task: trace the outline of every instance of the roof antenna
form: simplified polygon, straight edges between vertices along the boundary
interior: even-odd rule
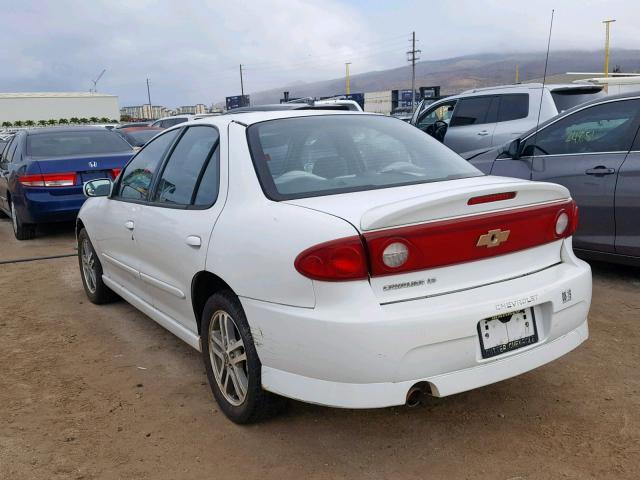
[[[532,157],[532,164],[531,168],[533,169],[533,161],[535,158],[535,153],[540,122],[540,119],[542,104],[544,97],[544,90],[545,88],[547,71],[549,55],[554,16],[554,9],[552,9],[551,16],[548,39],[548,42],[544,70],[541,92],[538,114],[537,116],[536,129],[534,137]]]

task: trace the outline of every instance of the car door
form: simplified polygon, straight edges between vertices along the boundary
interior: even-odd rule
[[[191,299],[191,284],[196,273],[204,270],[208,244],[215,223],[222,209],[224,192],[220,193],[220,139],[218,130],[210,125],[199,125],[186,128],[165,163],[155,185],[151,203],[142,206],[136,230],[140,249],[140,274],[152,298],[153,306],[192,332],[198,334]]]
[[[428,132],[428,128],[433,125],[437,121],[443,121],[448,125],[452,116],[456,102],[456,100],[450,100],[448,101],[441,102],[425,107],[421,112],[417,114],[415,122],[412,124],[423,131]]]
[[[179,134],[179,130],[171,130],[155,138],[134,156],[121,173],[114,187],[114,191],[105,204],[96,232],[92,234],[100,246],[102,263],[105,275],[131,293],[150,304],[150,297],[139,275],[141,249],[137,229],[141,207],[148,201],[153,179],[166,154]]]
[[[492,139],[492,145],[497,146],[502,145],[515,139],[520,137],[525,133],[533,126],[528,119],[530,112],[530,97],[528,93],[514,93],[497,95],[498,107],[497,119]]]
[[[640,100],[618,100],[591,106],[577,111],[550,124],[524,141],[522,161],[530,161],[533,180],[554,182],[567,186],[580,209],[580,222],[573,243],[575,248],[613,253],[615,249],[615,223],[614,198],[617,174],[630,148],[638,126],[638,113],[640,109]]]
[[[615,217],[616,229],[615,250],[617,254],[640,257],[640,223],[638,216],[640,209],[640,129],[636,134],[634,143],[619,171],[615,197]]]
[[[462,98],[457,101],[454,111],[444,138],[444,143],[456,152],[461,153],[491,146],[496,123],[498,99],[493,96],[474,96]]]

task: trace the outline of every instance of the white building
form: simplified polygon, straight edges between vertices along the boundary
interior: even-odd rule
[[[49,93],[0,93],[0,123],[6,121],[10,122],[31,120],[35,122],[39,120],[81,118],[98,118],[119,119],[118,96],[99,93],[75,92],[51,92]]]

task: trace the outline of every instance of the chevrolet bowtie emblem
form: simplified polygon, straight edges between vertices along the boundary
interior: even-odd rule
[[[481,235],[478,239],[476,246],[479,247],[485,247],[489,248],[496,247],[507,240],[510,234],[510,230],[503,231],[499,229],[494,229],[496,230],[491,230],[486,234]]]

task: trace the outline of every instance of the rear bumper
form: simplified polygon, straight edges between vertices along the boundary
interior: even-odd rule
[[[86,199],[83,194],[81,187],[75,187],[57,190],[52,192],[51,189],[27,188],[23,189],[23,195],[24,201],[22,205],[16,204],[24,223],[42,223],[71,221],[75,220],[80,209]]]
[[[447,295],[387,305],[377,303],[367,282],[344,284],[316,283],[317,308],[309,309],[272,304],[245,298],[241,299],[263,364],[262,381],[264,388],[278,394],[312,403],[349,408],[371,408],[404,404],[409,389],[418,382],[428,382],[434,395],[444,396],[472,389],[512,377],[541,366],[573,350],[588,337],[587,317],[591,299],[591,274],[589,266],[574,256],[569,242],[565,242],[562,255],[563,262],[539,272],[515,279]],[[533,307],[540,339],[537,343],[488,359],[482,358],[477,330],[478,322],[497,313],[517,310],[523,306]],[[571,300],[563,299],[562,292],[571,289]]]

